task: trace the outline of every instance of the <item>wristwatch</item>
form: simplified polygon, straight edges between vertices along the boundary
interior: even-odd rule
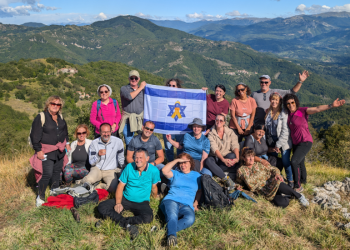
[[[333,104],[329,104],[328,107],[331,109],[333,106]]]

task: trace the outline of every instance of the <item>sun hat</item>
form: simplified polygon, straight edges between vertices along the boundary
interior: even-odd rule
[[[199,118],[194,118],[192,122],[188,124],[188,129],[189,127],[192,131],[192,125],[198,125],[203,127],[203,131],[204,130],[206,129],[206,125],[204,124],[203,123],[201,119]]]

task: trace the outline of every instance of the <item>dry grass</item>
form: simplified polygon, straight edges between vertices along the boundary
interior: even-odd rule
[[[94,224],[97,220],[95,212],[95,205],[91,204],[78,208],[81,215],[81,224],[76,223],[68,210],[49,208],[34,209],[35,194],[33,190],[34,181],[28,161],[31,153],[28,149],[15,159],[0,159],[0,188],[2,195],[0,199],[1,218],[0,225],[0,249],[26,249],[30,248],[39,249],[49,248],[54,249],[74,249],[78,247],[84,249],[165,249],[165,235],[164,222],[158,210],[159,200],[151,200],[151,206],[154,210],[155,220],[150,224],[140,226],[140,235],[136,240],[131,242],[127,233],[108,219],[101,228],[95,228]],[[339,221],[343,223],[347,222],[338,211],[321,210],[319,206],[312,204],[308,209],[303,209],[296,200],[292,200],[289,206],[285,209],[277,208],[262,198],[254,196],[258,203],[253,203],[241,198],[237,200],[235,206],[228,210],[202,210],[196,214],[196,223],[190,228],[180,232],[178,236],[179,240],[178,244],[180,249],[280,249],[284,248],[297,249],[350,249],[350,230],[345,231],[337,229],[334,224]],[[320,164],[307,164],[309,182],[306,186],[306,195],[311,198],[313,185],[320,185],[329,180],[341,180],[350,175],[350,171]],[[150,234],[150,229],[154,224],[160,229]]]

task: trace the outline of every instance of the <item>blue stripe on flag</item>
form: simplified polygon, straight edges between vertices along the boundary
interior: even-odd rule
[[[205,101],[206,99],[206,93],[194,93],[182,91],[171,91],[158,89],[154,89],[146,86],[145,90],[145,94],[152,96],[158,97],[171,98],[191,99],[197,100],[201,100]]]
[[[152,121],[155,125],[155,129],[165,130],[174,131],[192,131],[192,130],[188,128],[188,124],[170,123],[154,121]],[[145,119],[144,120],[144,124],[148,121],[150,121],[151,120]]]

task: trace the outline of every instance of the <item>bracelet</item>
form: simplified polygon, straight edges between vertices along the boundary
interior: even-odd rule
[[[261,163],[262,159],[261,157],[259,162]]]
[[[303,84],[303,82],[299,80],[298,83]]]
[[[121,206],[121,203],[116,203],[116,205],[115,206],[120,204]]]

